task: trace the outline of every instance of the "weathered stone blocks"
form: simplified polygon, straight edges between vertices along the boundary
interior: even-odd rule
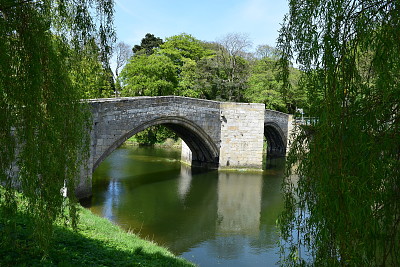
[[[264,112],[265,108],[264,104],[227,103],[221,103],[220,108],[221,135],[219,169],[234,169],[243,168],[262,169],[263,142],[264,122]]]

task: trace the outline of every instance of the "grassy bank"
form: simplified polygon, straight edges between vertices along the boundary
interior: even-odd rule
[[[166,148],[180,149],[182,140],[180,139],[179,139],[176,141],[170,138],[167,138],[164,142],[160,143],[156,143],[150,146]],[[127,145],[138,146],[143,145],[139,143],[135,136],[132,137],[126,140],[124,144]]]
[[[54,241],[47,257],[43,259],[39,254],[35,253],[33,248],[35,247],[34,240],[30,240],[29,223],[29,218],[21,214],[18,220],[18,233],[16,233],[18,246],[16,250],[2,247],[0,251],[0,266],[192,266],[194,265],[181,258],[176,257],[166,249],[158,246],[151,242],[143,240],[133,234],[126,232],[106,219],[94,215],[88,210],[81,208],[81,214],[79,226],[79,231],[75,232],[61,224],[55,227]]]

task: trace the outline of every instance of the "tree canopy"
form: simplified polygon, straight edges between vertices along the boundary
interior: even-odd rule
[[[15,227],[19,227],[15,220],[17,212],[26,212],[32,219],[32,236],[41,252],[46,250],[52,238],[52,224],[57,219],[63,218],[75,228],[77,217],[76,208],[77,202],[74,194],[76,179],[80,172],[80,163],[88,154],[88,144],[89,114],[83,102],[83,88],[88,84],[78,76],[86,71],[96,73],[107,67],[112,42],[114,35],[112,24],[113,14],[113,1],[104,0],[98,1],[29,1],[9,0],[0,2],[0,183],[0,246],[24,246],[15,234]],[[68,189],[68,201],[64,200],[59,190],[66,185]],[[23,200],[18,200],[15,189],[23,193]],[[92,46],[94,39],[98,49],[94,57]],[[93,66],[92,58],[99,60],[102,65]],[[68,217],[64,214],[68,209]]]
[[[190,34],[182,33],[167,38],[159,47],[151,46],[151,53],[136,52],[122,71],[117,83],[121,82],[121,90],[122,96],[143,96],[176,95],[222,101],[262,102],[268,108],[285,112],[293,112],[298,108],[304,108],[307,112],[308,102],[306,90],[299,82],[300,71],[292,67],[289,70],[290,87],[282,87],[277,66],[279,51],[268,45],[259,46],[254,54],[249,51],[251,44],[247,35],[234,33],[226,35],[217,42],[202,42]],[[146,34],[140,47],[146,39],[153,39],[154,35]]]
[[[282,97],[280,97],[280,89],[282,84],[277,78],[277,72],[275,66],[277,62],[269,58],[264,58],[254,63],[248,82],[249,84],[248,89],[244,93],[244,98],[249,102],[260,103],[264,103],[267,109],[271,109],[275,110],[284,111],[285,109],[285,104]]]
[[[308,103],[305,88],[299,85],[299,71],[290,67],[290,87],[282,91],[282,84],[279,80],[278,69],[276,65],[279,58],[279,52],[274,48],[267,45],[259,46],[256,52],[252,53],[247,50],[251,47],[251,43],[247,35],[234,33],[225,35],[217,42],[207,42],[201,41],[189,34],[183,33],[168,38],[158,46],[150,46],[151,53],[138,52],[144,44],[156,39],[153,34],[147,34],[140,45],[135,45],[134,49],[136,53],[131,59],[130,63],[124,68],[120,81],[122,82],[122,95],[128,96],[139,95],[150,95],[169,94],[225,101],[248,101],[263,102],[269,108],[291,113],[298,107],[306,107]],[[153,90],[165,83],[166,89]],[[146,93],[142,90],[146,87]]]
[[[150,55],[154,53],[154,49],[159,47],[163,44],[163,40],[161,38],[157,37],[156,38],[153,34],[147,33],[143,39],[141,40],[141,44],[139,45],[135,45],[132,49],[133,53],[138,55],[143,54]]]
[[[285,211],[279,220],[283,239],[282,246],[289,250],[283,250],[282,264],[288,265],[341,266],[400,266],[400,260],[400,105],[400,5],[399,1],[360,1],[356,0],[328,1],[295,0],[290,2],[290,12],[280,32],[279,50],[283,52],[281,57],[282,77],[287,77],[290,60],[295,59],[303,74],[301,78],[303,85],[307,87],[310,100],[310,113],[318,119],[312,127],[304,127],[292,147],[289,157],[289,174],[294,170],[299,179],[296,184],[289,175],[285,184]]]
[[[170,37],[157,49],[153,53],[139,54],[134,55],[121,73],[121,80],[124,85],[122,89],[122,95],[127,96],[131,96],[144,95],[148,96],[171,95],[180,95],[196,97],[201,95],[199,87],[195,87],[193,82],[194,76],[194,70],[198,61],[214,53],[205,47],[201,41],[188,34],[182,34]]]
[[[121,92],[123,96],[151,96],[172,95],[178,83],[176,73],[176,68],[172,60],[168,56],[160,54],[152,54],[150,55],[142,55],[134,56],[131,60],[125,67],[121,73],[121,77],[122,81],[125,85]]]

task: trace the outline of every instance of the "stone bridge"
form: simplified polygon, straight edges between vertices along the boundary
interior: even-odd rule
[[[160,97],[140,97],[97,99],[89,100],[92,112],[93,126],[91,133],[91,145],[87,173],[83,175],[77,189],[77,197],[91,196],[91,181],[92,173],[100,163],[126,140],[137,133],[151,126],[162,124],[174,131],[182,140],[182,160],[194,166],[223,169],[262,169],[263,147],[264,134],[268,144],[268,153],[273,156],[285,156],[291,124],[291,115],[265,109],[265,104],[221,102],[173,96],[162,96]]]

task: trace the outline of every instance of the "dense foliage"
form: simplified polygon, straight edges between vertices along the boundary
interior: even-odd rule
[[[165,42],[161,39],[151,34],[147,34],[142,40],[141,45],[135,45],[133,49],[135,54],[121,72],[120,79],[122,86],[121,92],[122,96],[144,96],[176,95],[223,101],[248,102],[258,102],[265,103],[268,108],[289,112],[294,112],[297,107],[307,108],[308,104],[304,87],[300,87],[299,80],[300,72],[296,69],[290,68],[291,87],[283,92],[277,65],[279,54],[277,50],[267,45],[259,46],[254,54],[247,51],[252,45],[246,35],[240,34],[229,34],[214,43],[200,41],[191,35],[184,33],[166,38]]]
[[[290,67],[290,88],[282,87],[277,66],[279,55],[277,50],[267,45],[259,46],[254,54],[247,51],[252,45],[246,35],[233,33],[225,36],[217,42],[203,42],[188,34],[184,33],[166,38],[165,43],[162,39],[148,33],[142,40],[140,45],[135,45],[133,49],[134,54],[122,70],[117,82],[121,87],[121,96],[149,96],[176,95],[222,101],[245,102],[254,102],[265,103],[267,108],[286,112],[294,113],[296,109],[301,107],[307,110],[308,104],[305,88],[300,85],[299,80],[300,70]],[[152,144],[155,138],[149,138],[157,135],[152,129],[142,134],[138,140],[146,144]],[[169,138],[174,136],[168,133]]]
[[[79,164],[88,154],[88,144],[89,114],[80,99],[88,81],[84,76],[96,77],[106,67],[110,50],[110,41],[113,37],[112,20],[113,2],[107,0],[89,1],[30,1],[8,0],[0,2],[0,156],[0,184],[4,189],[0,194],[0,243],[1,249],[19,245],[16,227],[17,210],[25,212],[31,219],[32,237],[39,251],[47,251],[52,237],[54,221],[62,216],[66,208],[70,214],[65,218],[65,222],[75,227],[77,223],[77,203],[74,193],[76,178],[80,171]],[[17,209],[19,203],[16,199],[15,188],[23,193],[26,205]],[[59,191],[64,186],[68,187],[67,193],[70,200],[67,205]],[[96,12],[97,21],[91,16],[90,11]],[[96,87],[106,81],[94,81]],[[99,61],[103,62],[102,66],[96,65]],[[91,49],[95,45],[96,51]]]
[[[158,48],[159,46],[163,44],[163,40],[161,38],[157,37],[156,37],[152,34],[147,33],[143,39],[141,40],[141,44],[139,45],[134,45],[133,49],[132,47],[132,52],[136,55],[147,54],[145,55],[150,55],[154,53],[154,48]]]
[[[79,89],[82,98],[87,99],[111,97],[115,90],[114,81],[112,72],[108,62],[103,63],[100,59],[100,53],[99,48],[93,38],[84,45],[83,50],[77,50],[71,49],[68,58],[68,66],[69,76],[74,87]]]
[[[347,266],[400,266],[400,79],[400,1],[367,1],[351,0],[331,1],[291,0],[290,13],[282,28],[279,44],[283,55],[281,62],[283,67],[283,78],[287,75],[288,62],[295,56],[303,74],[302,81],[309,91],[311,109],[310,113],[319,119],[313,127],[303,128],[292,148],[289,158],[289,172],[294,169],[296,175],[287,177],[285,187],[285,210],[280,219],[283,240],[281,245],[287,249],[282,256],[282,265]]]
[[[170,58],[164,55],[154,54],[148,55],[144,54],[133,57],[131,61],[125,66],[120,75],[125,85],[121,90],[121,96],[149,96],[172,95],[178,83],[175,73],[175,66]]]

